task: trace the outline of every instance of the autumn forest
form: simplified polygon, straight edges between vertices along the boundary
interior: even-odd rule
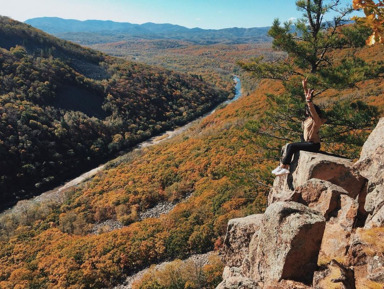
[[[147,268],[148,272],[132,284],[134,289],[199,288],[215,288],[221,281],[223,265],[217,254],[223,244],[228,220],[265,211],[270,186],[274,179],[270,172],[279,160],[281,145],[300,138],[303,107],[301,80],[306,77],[317,93],[315,98],[328,119],[321,132],[323,138],[322,151],[356,160],[367,136],[384,112],[384,51],[379,29],[363,17],[355,23],[338,21],[334,27],[316,27],[316,22],[298,22],[293,33],[289,24],[275,21],[259,41],[220,38],[214,43],[176,39],[133,39],[129,37],[119,42],[107,41],[115,36],[98,34],[93,39],[103,39],[98,43],[90,43],[77,34],[66,34],[71,41],[63,40],[29,25],[0,16],[0,193],[1,197],[0,232],[0,288],[111,288],[124,283],[127,277]],[[101,164],[106,163],[105,168],[87,181],[38,201],[21,201],[45,192]],[[215,112],[199,120],[179,135],[152,146],[134,150],[135,146],[151,137],[183,125],[216,108]],[[221,104],[234,96],[234,74],[242,80],[242,97],[229,104]],[[184,259],[206,253],[212,254],[208,261],[199,267]],[[161,205],[170,208],[156,215],[150,213]],[[153,266],[166,261],[171,262],[160,270],[155,270]],[[366,39],[377,39],[375,44],[367,46]],[[308,9],[303,1],[297,1],[300,9]]]

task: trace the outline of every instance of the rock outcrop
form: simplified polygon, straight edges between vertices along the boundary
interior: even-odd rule
[[[221,289],[238,288],[251,289],[266,288],[315,288],[319,289],[338,288],[352,289],[367,288],[384,288],[384,117],[363,146],[360,158],[356,163],[346,159],[318,153],[301,152],[291,167],[291,174],[276,178],[268,198],[268,207],[263,215],[255,215],[229,221],[227,233],[222,251],[223,259],[226,265],[223,275],[223,282],[216,288]]]
[[[233,219],[228,222],[227,233],[224,242],[225,245],[223,250],[224,261],[228,267],[239,267],[242,265],[243,259],[247,256],[249,251],[249,247],[244,246],[243,244],[249,244],[252,237],[255,233],[259,230],[263,216],[262,214],[258,214],[254,215],[251,215],[243,218]]]
[[[264,215],[255,246],[249,248],[250,274],[251,279],[260,281],[267,286],[277,280],[286,279],[310,283],[317,264],[317,258],[320,248],[325,226],[325,220],[321,213],[311,209],[304,205],[294,202],[277,202],[268,207]]]
[[[364,209],[368,215],[367,221],[365,224],[365,228],[380,227],[384,226],[384,121],[382,119],[366,141],[362,149],[360,160],[354,165],[354,169],[359,171],[362,176],[368,180],[366,191]]]

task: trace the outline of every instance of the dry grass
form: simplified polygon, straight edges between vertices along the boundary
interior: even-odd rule
[[[344,285],[340,282],[335,283],[333,280],[338,279],[340,278],[342,274],[339,267],[331,266],[329,267],[330,271],[329,274],[322,280],[320,282],[316,288],[338,289],[340,289],[344,288]]]
[[[366,245],[365,253],[369,256],[374,256],[381,252],[382,254],[384,251],[384,227],[376,227],[378,228],[366,229],[368,230],[362,229],[360,229],[356,232],[360,235],[361,239]]]
[[[384,285],[382,283],[378,283],[370,280],[364,279],[360,279],[362,280],[357,280],[356,284],[356,288],[361,289],[383,289],[384,287]]]

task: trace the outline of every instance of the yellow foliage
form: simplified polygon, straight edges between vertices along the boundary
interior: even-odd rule
[[[191,289],[204,288],[215,288],[221,278],[223,268],[223,264],[217,253],[209,256],[207,265],[199,261],[188,260],[186,261],[176,260],[170,263],[158,266],[151,266],[148,271],[145,272],[143,276],[132,284],[133,289],[153,288],[155,285],[160,288],[187,288]]]
[[[353,0],[353,8],[357,10],[360,9],[364,10],[365,17],[355,17],[355,20],[357,20],[372,28],[373,32],[371,36],[367,40],[367,45],[372,45],[376,43],[384,43],[384,2],[381,0],[377,0],[376,3],[372,0]]]

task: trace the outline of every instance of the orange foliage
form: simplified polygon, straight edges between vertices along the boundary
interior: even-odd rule
[[[28,284],[40,284],[41,288],[105,288],[117,283],[121,277],[154,263],[170,258],[183,258],[191,254],[213,250],[215,243],[225,232],[228,219],[263,211],[267,187],[260,186],[259,181],[270,182],[272,178],[264,180],[260,172],[268,170],[271,166],[268,160],[263,160],[252,136],[245,127],[248,120],[256,117],[264,98],[255,93],[226,106],[176,138],[138,153],[134,152],[109,165],[108,169],[98,175],[83,187],[72,191],[66,203],[52,212],[49,218],[38,220],[27,228],[19,228],[12,240],[0,242],[0,287],[22,285],[26,278]],[[150,218],[139,221],[141,213],[160,202],[179,202],[172,211],[157,218]],[[120,229],[96,235],[89,233],[94,225],[111,219],[124,221],[126,226]]]
[[[367,40],[367,45],[372,45],[376,43],[384,43],[384,1],[380,0],[375,1],[371,0],[353,0],[353,9],[362,9],[366,17],[354,17],[359,21],[372,28],[373,32],[371,36]]]
[[[258,90],[219,110],[176,138],[138,152],[133,152],[110,164],[108,168],[83,186],[71,191],[65,203],[47,213],[45,217],[30,222],[30,227],[20,227],[12,233],[10,238],[3,238],[0,242],[0,288],[15,288],[26,284],[41,288],[110,288],[124,277],[154,263],[167,259],[184,258],[191,254],[207,252],[220,244],[220,238],[225,232],[228,219],[261,212],[265,209],[268,186],[273,181],[269,172],[273,162],[263,158],[263,153],[256,143],[256,137],[246,128],[246,124],[262,113],[266,100],[265,93],[282,93],[282,87],[278,82],[262,81]],[[351,88],[339,94],[373,101],[382,97],[382,86],[378,80],[357,84],[359,88]],[[141,214],[161,202],[172,203],[176,205],[171,211],[156,218],[139,219]],[[97,235],[89,233],[94,225],[111,219],[124,221],[124,227]],[[384,53],[373,47],[360,50],[361,55],[374,53],[383,58]],[[208,266],[204,269],[215,277],[218,271]],[[375,88],[377,96],[368,91]],[[323,99],[335,92],[328,91]]]

